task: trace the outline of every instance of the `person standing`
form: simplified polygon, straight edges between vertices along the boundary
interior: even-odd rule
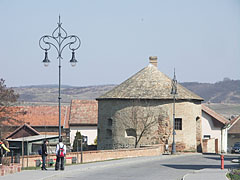
[[[46,156],[48,155],[47,151],[47,147],[48,141],[46,140],[44,140],[44,143],[42,145],[42,165],[41,169],[43,170],[47,170],[45,165],[46,163]]]
[[[11,152],[10,151],[5,145],[1,139],[0,141],[0,165],[2,165],[3,149],[4,150],[7,152]]]
[[[64,170],[64,158],[66,154],[66,146],[63,144],[62,139],[63,138],[59,138],[59,142],[56,147],[56,155],[57,157],[55,166],[55,170],[59,170],[59,164],[60,166],[60,170]]]

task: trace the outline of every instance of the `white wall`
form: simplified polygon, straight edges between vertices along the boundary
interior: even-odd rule
[[[229,129],[226,128],[222,129],[222,144],[221,153],[227,153],[228,138],[228,130]]]
[[[214,126],[213,121],[211,117],[212,116],[210,116],[203,111],[202,112],[202,138],[204,138],[204,135],[210,135],[212,139],[213,138],[217,138],[218,140],[218,149],[220,153],[222,149],[221,150],[222,145],[221,147],[222,142],[220,141],[222,141],[221,134],[222,133],[221,130],[223,128]]]
[[[82,133],[80,134],[88,137],[88,145],[94,144],[94,141],[97,136],[97,126],[70,126],[70,142],[72,147],[73,143],[77,130],[78,131],[79,131]]]

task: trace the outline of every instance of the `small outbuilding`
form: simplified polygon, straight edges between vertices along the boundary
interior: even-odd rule
[[[228,133],[228,151],[231,152],[231,148],[233,147],[236,142],[240,142],[240,116],[238,116],[232,120],[231,121],[229,124]]]
[[[202,104],[202,129],[203,147],[203,152],[208,153],[226,153],[227,151],[227,139],[228,125],[229,121],[225,118],[208,107]]]
[[[20,138],[7,139],[11,152],[15,155],[19,154],[20,155],[24,154],[25,155],[34,155],[38,154],[38,150],[42,148],[41,147],[43,143],[44,140],[48,140],[49,141],[48,148],[48,153],[51,154],[55,153],[56,148],[56,144],[57,144],[59,139],[58,135],[33,135],[35,136],[19,137]]]

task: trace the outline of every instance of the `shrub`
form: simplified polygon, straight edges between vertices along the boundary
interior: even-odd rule
[[[234,169],[230,171],[231,172],[227,174],[227,177],[231,180],[240,180],[240,169]]]

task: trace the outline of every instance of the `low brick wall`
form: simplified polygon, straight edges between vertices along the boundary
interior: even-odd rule
[[[3,176],[8,174],[12,174],[18,172],[22,171],[21,170],[21,165],[19,164],[10,164],[10,166],[1,165],[0,168],[0,175]]]
[[[163,154],[164,150],[164,146],[162,145],[157,145],[155,146],[147,147],[143,148],[129,149],[109,150],[86,151],[83,151],[83,163],[108,160],[133,157],[150,156],[157,156]],[[26,167],[36,167],[36,161],[41,160],[41,156],[39,155],[33,155],[29,156],[24,156],[24,162],[23,166]],[[66,154],[66,164],[72,164],[72,157],[78,158],[77,159],[77,163],[81,163],[81,152],[71,152]],[[57,157],[53,154],[47,156],[47,160],[48,160],[52,159],[55,163]],[[22,157],[20,157],[20,163],[22,166]]]
[[[150,156],[154,156],[161,155],[164,151],[164,149],[162,145],[158,146],[156,146],[145,148],[129,149],[111,150],[104,150],[92,151],[88,151],[84,152],[83,157],[83,162],[88,162],[101,161],[113,159],[126,158],[131,157]],[[72,157],[74,154],[76,153],[72,153]],[[80,158],[77,159],[80,160]]]

